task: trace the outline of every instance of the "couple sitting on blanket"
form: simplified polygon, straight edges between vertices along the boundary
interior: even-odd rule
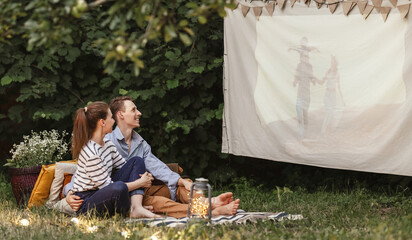
[[[186,217],[188,208],[189,192],[192,184],[190,180],[180,178],[180,175],[170,170],[166,165],[153,155],[149,144],[133,129],[140,126],[139,120],[141,115],[130,97],[115,97],[109,105],[104,102],[94,102],[84,108],[78,109],[74,118],[72,153],[74,159],[78,158],[78,165],[77,170],[72,179],[71,183],[67,184],[63,191],[67,201],[74,211],[80,214],[94,211],[98,214],[106,214],[113,215],[117,213],[124,215],[129,214],[133,218],[156,218],[163,214],[177,218]],[[231,191],[212,198],[212,216],[236,214],[240,200],[234,200]],[[151,186],[154,178],[163,182],[167,185]],[[117,126],[112,132],[112,127],[116,120]]]

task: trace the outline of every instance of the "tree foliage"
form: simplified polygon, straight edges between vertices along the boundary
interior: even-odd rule
[[[220,154],[222,112],[223,108],[222,85],[223,37],[223,25],[224,7],[233,7],[232,3],[220,0],[187,1],[129,0],[87,2],[83,0],[36,0],[16,1],[0,0],[0,98],[2,102],[0,116],[0,135],[3,140],[17,141],[25,133],[32,129],[49,129],[54,128],[71,131],[73,114],[77,108],[83,107],[90,101],[102,100],[109,101],[113,96],[128,95],[136,99],[136,103],[142,114],[142,128],[138,131],[152,146],[153,152],[165,162],[178,162],[191,175],[208,177],[209,173],[217,171],[225,155]]]

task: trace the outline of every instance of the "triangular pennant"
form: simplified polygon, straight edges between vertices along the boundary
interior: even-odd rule
[[[344,15],[347,16],[352,9],[353,9],[352,6],[353,4],[354,6],[354,3],[347,1],[345,1],[341,3],[342,5]]]
[[[244,17],[246,17],[246,16],[249,11],[250,7],[243,5],[241,7],[242,12]]]
[[[397,7],[397,4],[398,0],[389,0],[394,7]]]
[[[238,8],[239,4],[241,4],[237,1],[235,1],[235,6],[232,10],[232,11]]]
[[[382,3],[382,0],[372,0],[372,2],[375,8],[376,7],[381,7]]]
[[[320,3],[316,2],[317,8],[320,9],[323,5],[325,3]]]
[[[253,11],[257,20],[259,20],[259,18],[262,13],[262,11],[263,7],[253,7]]]
[[[333,14],[337,8],[337,7],[339,3],[338,1],[337,3],[336,3],[329,5],[328,6],[331,13]]]
[[[374,6],[367,4],[367,5],[364,10],[363,12],[363,16],[365,20],[370,14],[374,8]]]
[[[402,18],[405,18],[408,14],[410,9],[411,3],[407,4],[398,6],[397,7],[400,13]]]
[[[391,9],[391,7],[380,7],[376,9],[379,11],[377,12],[381,13],[381,14],[383,18],[384,22],[386,22],[388,15]]]
[[[349,11],[350,13],[357,4],[357,0],[352,0],[352,2],[351,0],[352,4]]]
[[[359,9],[359,11],[362,15],[363,13],[368,1],[366,0],[362,1],[358,1],[357,4],[357,5]]]
[[[311,1],[311,0],[306,0],[305,3],[309,8]]]
[[[281,10],[283,8],[286,0],[277,0],[277,2],[276,0],[277,4]]]
[[[265,7],[271,17],[273,15],[275,4],[274,2],[271,2],[267,4],[266,5]]]

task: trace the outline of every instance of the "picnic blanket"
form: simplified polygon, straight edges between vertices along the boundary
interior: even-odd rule
[[[303,216],[299,214],[297,215],[292,215],[285,212],[280,212],[276,213],[270,212],[246,212],[242,210],[238,210],[237,214],[232,216],[223,216],[213,217],[208,225],[231,224],[244,224],[248,222],[252,222],[255,223],[259,220],[263,221],[270,220],[277,222],[285,220],[298,220],[303,219]],[[167,218],[147,219],[149,218],[135,219],[129,219],[125,221],[129,223],[136,222],[140,222],[147,225],[152,226],[159,226],[178,227],[187,225],[189,219],[187,217],[178,219],[171,217],[165,217]]]

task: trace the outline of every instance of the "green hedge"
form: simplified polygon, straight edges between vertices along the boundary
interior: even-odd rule
[[[64,31],[57,29],[55,39],[49,44],[31,41],[32,37],[24,29],[20,32],[16,31],[8,38],[4,36],[0,44],[1,113],[0,118],[0,141],[12,143],[17,142],[31,130],[55,129],[71,131],[73,115],[76,109],[84,106],[91,101],[101,100],[108,101],[113,97],[120,95],[131,95],[142,113],[141,128],[137,130],[151,145],[154,153],[165,162],[178,162],[188,175],[208,177],[217,170],[227,156],[220,154],[221,142],[221,124],[223,105],[222,87],[223,19],[213,14],[204,25],[198,23],[198,17],[189,18],[185,24],[194,34],[189,46],[178,38],[163,40],[153,39],[146,44],[140,58],[145,65],[136,77],[135,62],[119,59],[112,66],[110,62],[103,65],[109,51],[102,39],[109,39],[114,36],[112,28],[102,25],[101,14],[108,9],[101,7],[80,18],[72,18],[60,27],[69,26],[71,39],[65,39]],[[184,18],[188,10],[182,2],[178,1],[176,17]],[[145,30],[130,22],[127,28],[138,35],[144,34]],[[19,21],[15,25],[26,25],[30,16],[20,16],[16,10],[15,18]],[[38,28],[30,33],[40,35],[51,34],[50,26],[46,24],[48,28],[42,32]],[[61,14],[56,11],[47,14]]]

